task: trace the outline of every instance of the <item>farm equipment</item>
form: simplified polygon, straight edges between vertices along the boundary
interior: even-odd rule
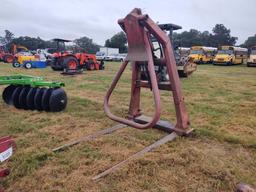
[[[16,68],[23,67],[27,69],[36,68],[46,68],[46,61],[39,61],[25,60],[22,64],[16,63],[15,63],[12,65]]]
[[[13,63],[13,67],[17,68],[22,67],[27,68],[25,69],[38,68],[45,68],[47,65],[47,60],[44,54],[38,51],[39,52],[33,55],[32,53],[24,53],[20,54],[20,53],[15,55],[15,59]]]
[[[10,52],[6,51],[2,46],[0,49],[0,61],[2,61],[6,63],[13,63],[15,59],[15,54],[17,54],[21,51],[27,51],[29,50],[25,47],[20,45],[14,44],[11,45],[11,50]]]
[[[197,68],[197,66],[188,56],[188,54],[184,54],[184,51],[180,48],[172,47],[173,50],[174,48],[174,54],[178,71],[179,77],[187,77],[193,73]],[[178,25],[169,23],[167,24],[160,24],[158,25],[162,30],[167,32],[170,40],[172,43],[172,35],[174,30],[182,29],[182,27]],[[154,55],[158,55],[157,54],[158,51],[161,55],[164,54],[160,51],[161,49],[160,47],[157,48],[153,47],[155,48]],[[153,41],[153,45],[155,44]],[[159,43],[157,43],[158,45],[159,46]],[[161,57],[163,56],[159,56]]]
[[[13,54],[9,53],[1,46],[0,49],[0,61],[2,61],[6,63],[12,63],[14,58]]]
[[[1,137],[0,140],[0,162],[2,163],[6,161],[12,156],[13,152],[16,147],[16,145],[12,138],[9,136],[5,136],[7,137]],[[9,175],[10,174],[10,170],[7,168],[0,168],[0,177],[5,177]],[[0,191],[3,191],[1,188]]]
[[[18,68],[23,67],[27,69],[36,68],[46,68],[46,61],[34,60],[25,60],[20,64],[19,62],[15,62],[13,63],[13,67]]]
[[[182,77],[187,77],[193,73],[197,68],[197,64],[192,61],[186,53],[182,50],[184,48],[179,48],[175,50],[175,56],[179,77],[184,78]]]
[[[29,49],[24,46],[15,44],[12,44],[11,52],[14,54],[18,54],[20,52],[27,52],[28,50]]]
[[[177,71],[176,64],[171,42],[169,38],[163,30],[147,15],[142,15],[141,10],[136,8],[124,18],[118,21],[119,24],[126,34],[128,42],[128,54],[125,60],[122,64],[107,92],[104,101],[104,111],[109,118],[119,123],[116,126],[108,128],[58,147],[52,150],[55,152],[59,151],[82,142],[92,140],[103,135],[109,134],[128,126],[139,129],[155,128],[163,131],[169,133],[169,134],[123,161],[94,177],[93,180],[99,179],[114,171],[128,162],[135,159],[163,144],[174,139],[178,136],[186,136],[190,134],[192,130],[190,126],[189,118],[182,93],[179,76]],[[116,86],[129,62],[131,63],[132,72],[130,105],[127,118],[119,117],[111,113],[109,106],[109,100]],[[167,121],[160,120],[161,109],[160,100],[160,90],[171,91],[173,96],[174,103],[176,114],[176,125],[173,125]],[[140,102],[141,88],[149,88],[153,94],[155,110],[153,119],[142,114],[140,107]],[[162,58],[155,58],[153,53],[154,49],[152,43],[152,36],[159,42],[162,54]]]
[[[19,56],[15,56],[15,59],[13,63],[13,67],[19,67],[24,64],[25,61],[35,61],[39,59],[35,56],[33,55],[17,55]]]
[[[72,71],[78,71],[82,69],[91,70],[103,70],[104,68],[104,62],[97,62],[96,57],[94,54],[80,53],[74,53],[71,51],[66,51],[65,48],[65,44],[66,42],[70,42],[72,41],[61,39],[53,39],[57,44],[57,52],[52,54],[50,61],[50,64],[53,70],[57,70]]]
[[[2,96],[3,99],[6,104],[15,106],[17,109],[34,110],[52,112],[58,112],[64,110],[67,104],[67,96],[65,92],[62,88],[65,84],[61,82],[52,82],[44,81],[43,77],[38,77],[22,75],[13,75],[11,76],[0,76],[0,85],[8,85],[4,90]]]

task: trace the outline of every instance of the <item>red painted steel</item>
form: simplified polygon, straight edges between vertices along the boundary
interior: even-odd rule
[[[189,119],[181,89],[180,81],[177,70],[174,56],[171,43],[168,37],[148,15],[143,15],[140,9],[136,8],[125,17],[125,18],[118,21],[119,24],[126,34],[128,43],[128,54],[121,66],[108,90],[104,100],[104,109],[107,116],[111,119],[118,122],[140,129],[152,128],[159,121],[161,112],[159,82],[158,82],[155,70],[155,64],[165,65],[167,68],[167,72],[169,76],[169,82],[173,94],[173,98],[175,106],[177,123],[176,122],[175,130],[179,130],[180,133],[187,133],[189,128]],[[119,117],[111,113],[109,106],[109,101],[110,97],[127,65],[130,61],[132,65],[131,96],[129,111],[129,119]],[[155,112],[151,121],[145,124],[141,124],[134,121],[135,118],[141,115],[140,108],[140,98],[141,86],[138,85],[138,82],[142,82],[140,78],[140,67],[141,63],[146,63],[150,81],[149,84],[154,96]],[[160,59],[161,62],[155,60],[153,56],[153,50],[150,36],[154,36],[161,45],[164,57]]]
[[[17,147],[16,146],[14,142],[10,136],[5,136],[7,137],[1,137],[0,140],[0,153],[2,153],[6,151],[12,147],[13,149]],[[0,177],[7,177],[5,176],[9,175],[9,169],[3,168],[5,169],[0,169]]]
[[[0,153],[4,152],[5,151],[11,147],[16,148],[16,146],[13,140],[10,136],[4,136],[6,137],[1,137],[0,140]]]

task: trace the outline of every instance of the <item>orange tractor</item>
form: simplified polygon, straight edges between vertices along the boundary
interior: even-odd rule
[[[29,50],[25,47],[20,45],[14,44],[11,45],[11,50],[10,52],[6,50],[2,45],[0,48],[0,61],[2,61],[6,63],[13,63],[15,59],[15,56],[20,52],[25,51],[25,52]]]
[[[74,71],[83,69],[90,70],[103,70],[104,68],[104,62],[100,62],[100,63],[96,60],[96,56],[94,54],[80,53],[73,53],[73,51],[67,51],[65,47],[65,43],[67,42],[71,42],[72,41],[61,39],[53,39],[53,41],[57,43],[57,51],[50,56],[49,64],[50,64],[52,69],[56,71],[62,70],[67,71]]]
[[[14,58],[13,54],[7,52],[4,48],[4,47],[1,46],[0,49],[0,61],[2,61],[6,63],[12,63],[14,59]]]

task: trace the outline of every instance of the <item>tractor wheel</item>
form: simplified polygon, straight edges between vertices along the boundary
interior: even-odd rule
[[[9,63],[13,63],[14,59],[12,55],[8,55],[4,56],[4,60],[3,58],[4,62]]]
[[[72,70],[78,70],[78,60],[74,57],[69,56],[69,57],[64,58],[63,63],[64,70],[65,68],[67,71]]]
[[[24,64],[24,67],[27,69],[31,69],[32,68],[32,64],[29,62],[28,62]]]
[[[15,62],[12,64],[14,68],[18,68],[22,66],[17,62]]]
[[[100,64],[100,68],[98,69],[103,70],[105,69],[104,62],[105,61],[101,61]]]
[[[94,61],[89,60],[86,64],[85,66],[87,70],[97,70],[97,69],[96,65],[98,64],[94,63]]]
[[[50,65],[53,70],[56,71],[62,71],[63,70],[63,66],[60,66],[59,63],[62,63],[62,60],[56,58],[48,61],[48,65]]]
[[[94,63],[90,63],[90,70],[95,70],[95,68],[96,68]]]

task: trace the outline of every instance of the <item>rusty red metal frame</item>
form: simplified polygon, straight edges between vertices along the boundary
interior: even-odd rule
[[[189,119],[181,89],[180,81],[176,67],[176,65],[171,43],[168,37],[148,15],[142,15],[141,10],[136,8],[124,18],[117,21],[126,34],[128,42],[128,54],[125,60],[122,64],[113,81],[104,99],[104,109],[106,114],[110,119],[129,126],[140,129],[145,129],[154,127],[160,119],[161,110],[160,97],[160,91],[161,83],[157,81],[154,64],[157,62],[167,67],[167,72],[169,76],[169,87],[173,94],[173,98],[175,106],[176,116],[177,122],[174,131],[181,135],[184,134],[188,134],[191,130],[189,127]],[[129,62],[131,62],[132,66],[131,95],[129,111],[129,120],[115,115],[110,111],[109,104],[110,97],[118,82]],[[136,122],[136,118],[141,115],[140,104],[140,99],[141,87],[150,87],[152,90],[154,98],[155,110],[154,116],[148,122],[140,123]],[[157,61],[153,57],[150,36],[154,36],[161,45],[163,50],[163,58]],[[151,86],[141,86],[146,83],[141,80],[139,66],[141,63],[147,64],[150,80],[150,82],[146,82]]]
[[[171,43],[167,35],[146,15],[143,16],[140,9],[135,9],[124,18],[118,21],[123,30],[126,32],[128,41],[128,54],[125,60],[122,64],[113,81],[104,99],[104,108],[105,112],[109,118],[122,124],[117,125],[100,131],[88,136],[86,136],[56,148],[52,150],[56,152],[85,141],[93,140],[101,136],[112,133],[124,127],[129,126],[140,129],[155,128],[160,129],[166,132],[170,133],[157,141],[131,156],[125,160],[120,162],[94,177],[93,180],[97,180],[111,173],[127,163],[164,144],[175,139],[179,135],[187,135],[193,130],[189,128],[189,119],[182,94],[181,89],[180,82],[172,49]],[[131,62],[132,66],[131,95],[128,115],[128,119],[116,116],[111,113],[109,106],[110,97],[118,82],[129,62]],[[167,121],[159,120],[161,112],[160,95],[160,90],[167,90],[172,91],[175,106],[177,122],[175,126]],[[155,106],[155,112],[153,118],[148,117],[141,114],[140,105],[140,99],[141,87],[147,88],[151,88],[153,93]],[[169,77],[169,82],[159,82],[156,75],[155,66],[160,64],[166,66]],[[153,57],[153,49],[150,36],[154,36],[161,45],[164,57],[157,60]],[[147,65],[150,81],[141,80],[141,70],[140,65],[146,65]]]
[[[16,148],[16,145],[12,138],[9,136],[5,136],[7,137],[1,137],[0,140],[0,153],[6,152],[7,150],[11,148],[14,149]],[[8,175],[9,175],[9,169],[3,168],[4,169],[0,169],[0,177],[4,177]]]

